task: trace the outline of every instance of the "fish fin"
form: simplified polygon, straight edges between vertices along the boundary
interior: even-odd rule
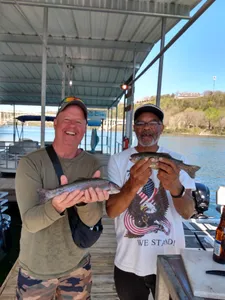
[[[182,168],[185,172],[189,173],[188,174],[191,178],[195,178],[195,174],[200,168],[200,167],[195,165],[191,165],[183,164]]]
[[[51,198],[49,197],[48,196],[48,190],[46,189],[41,188],[37,190],[37,191],[39,195],[40,203],[42,203],[42,204],[46,202]]]

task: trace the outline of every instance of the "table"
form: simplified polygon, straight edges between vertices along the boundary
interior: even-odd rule
[[[188,279],[181,255],[159,255],[157,261],[157,269],[156,292],[156,300],[167,300],[171,299],[176,300],[213,300],[210,298],[195,297],[192,292]]]

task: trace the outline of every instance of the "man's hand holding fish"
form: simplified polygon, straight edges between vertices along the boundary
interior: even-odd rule
[[[87,204],[85,203],[90,203],[108,200],[109,196],[109,193],[105,190],[98,188],[89,187],[90,188],[88,188],[84,190],[77,189],[79,190],[74,190],[70,192],[63,192],[59,195],[55,196],[52,200],[52,204],[55,209],[60,213],[62,213],[67,208],[71,207],[80,203]],[[61,185],[65,185],[68,184],[68,180],[65,175],[61,175]],[[100,176],[100,171],[96,171],[94,175],[93,174],[93,178],[99,178]]]
[[[146,158],[144,159],[139,161],[131,167],[130,171],[130,175],[128,180],[120,190],[120,193],[113,195],[110,196],[110,200],[111,200],[107,207],[107,210],[109,207],[110,211],[110,217],[116,217],[122,213],[130,204],[138,191],[141,187],[147,183],[148,179],[151,175],[152,171],[149,167],[149,160],[150,159]],[[112,207],[110,207],[112,202]],[[116,201],[113,200],[116,199]],[[108,212],[109,214],[109,209]]]
[[[167,190],[173,195],[179,195],[182,189],[182,185],[179,179],[180,169],[174,162],[166,158],[159,158],[158,165],[158,174],[157,176],[165,190]]]
[[[190,218],[193,214],[194,208],[194,202],[192,197],[192,193],[191,189],[185,189],[181,182],[179,178],[180,174],[180,169],[178,165],[173,161],[171,159],[165,158],[160,157],[159,159],[158,166],[159,170],[157,176],[160,181],[160,182],[164,189],[169,191],[173,199],[173,202],[175,207],[177,211],[182,217],[186,219]]]

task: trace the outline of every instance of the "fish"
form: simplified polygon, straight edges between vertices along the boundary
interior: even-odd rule
[[[40,203],[44,203],[56,196],[57,196],[65,192],[72,192],[76,190],[85,190],[91,187],[95,189],[97,187],[103,190],[105,190],[109,192],[109,194],[114,194],[119,193],[120,189],[118,185],[113,182],[106,179],[96,178],[90,178],[86,179],[81,179],[77,180],[72,183],[64,185],[62,185],[54,189],[38,189],[37,191],[39,195]]]
[[[181,160],[176,159],[171,156],[170,154],[161,152],[138,152],[140,153],[135,153],[130,156],[130,162],[131,160],[134,164],[135,163],[140,160],[146,158],[154,158],[154,162],[150,162],[150,167],[153,169],[158,169],[158,161],[160,157],[162,158],[166,158],[171,160],[181,169],[188,173],[188,174],[191,178],[195,178],[195,174],[200,168],[199,166],[195,165],[190,165],[186,164]]]

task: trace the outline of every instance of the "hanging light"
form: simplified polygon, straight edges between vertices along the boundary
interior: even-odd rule
[[[69,86],[70,88],[73,84],[73,75],[74,65],[70,64],[67,65],[68,71],[68,80]]]
[[[123,90],[127,90],[131,89],[131,86],[125,83],[124,83],[120,85],[120,88]]]

